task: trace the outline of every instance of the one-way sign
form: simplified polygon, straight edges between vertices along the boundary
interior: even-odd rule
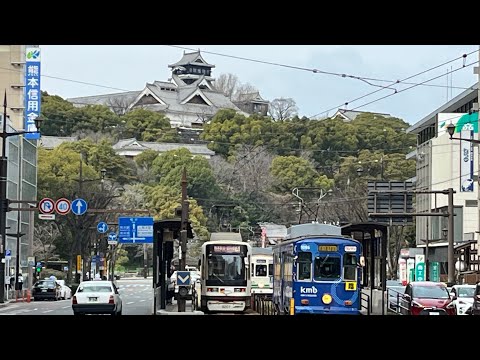
[[[119,224],[119,228],[118,239],[119,243],[153,243],[153,217],[137,217],[133,218],[125,217],[118,217]]]
[[[190,285],[190,279],[191,281],[190,273],[189,271],[177,271],[177,285]]]

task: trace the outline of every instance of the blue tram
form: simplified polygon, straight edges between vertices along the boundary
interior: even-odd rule
[[[281,243],[273,247],[274,280],[273,289],[273,303],[276,313],[288,315],[303,314],[360,314],[361,268],[364,263],[361,243],[349,237],[341,236],[341,227],[325,224],[314,223],[308,224],[295,225],[288,229],[287,239]]]

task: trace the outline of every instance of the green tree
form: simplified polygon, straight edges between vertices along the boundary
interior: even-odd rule
[[[181,189],[181,181],[183,169],[186,168],[187,178],[187,191],[189,196],[203,199],[215,197],[218,192],[218,187],[211,167],[207,159],[201,156],[193,156],[191,152],[185,148],[173,150],[161,154],[153,161],[152,172],[160,178],[159,184],[177,189]]]
[[[356,152],[358,145],[358,141],[355,133],[356,129],[350,124],[338,119],[327,119],[319,121],[311,121],[310,130],[308,134],[310,140],[304,139],[305,145],[312,144],[310,149],[313,153],[313,158],[320,169],[324,172],[328,173],[327,169],[340,161],[341,157]]]
[[[70,119],[74,124],[72,132],[82,131],[105,132],[109,132],[117,128],[120,120],[119,116],[112,112],[109,107],[102,105],[87,105],[87,106],[76,108],[70,113]]]
[[[174,188],[162,185],[157,185],[155,186],[144,186],[144,193],[146,205],[154,214],[155,219],[160,219],[158,220],[176,218],[176,209],[181,207],[181,197],[180,188]],[[189,220],[192,224],[192,228],[195,233],[201,240],[208,240],[208,232],[206,227],[207,219],[203,212],[202,207],[198,205],[197,201],[193,198],[189,198]]]
[[[319,175],[312,165],[308,160],[294,156],[279,156],[273,160],[271,168],[271,174],[275,177],[274,184],[275,182],[274,189],[279,192],[284,192],[288,193],[297,187],[319,187],[325,190],[329,190],[333,185],[333,180],[329,179],[324,175]]]
[[[159,141],[162,137],[168,134],[171,136],[171,130],[170,121],[164,116],[166,115],[160,113],[138,108],[127,113],[122,117],[123,131],[122,137],[132,137],[142,141]]]
[[[59,96],[54,95],[50,95],[46,92],[42,92],[41,102],[41,115],[44,120],[41,130],[43,135],[58,136],[71,136],[75,123],[72,119],[72,115],[74,108],[72,104]]]
[[[261,146],[267,144],[274,137],[276,132],[274,130],[275,126],[273,120],[268,117],[263,117],[255,115],[248,117],[237,113],[233,110],[220,110],[212,119],[210,123],[206,124],[201,136],[203,140],[210,141],[209,148],[218,154],[227,157],[234,154],[237,145],[240,146],[248,145]]]
[[[358,140],[358,150],[367,149],[372,151],[377,150],[382,150],[386,153],[408,153],[412,147],[416,147],[416,137],[414,133],[407,134],[405,131],[410,125],[401,119],[393,117],[385,117],[375,114],[369,113],[365,113],[357,116],[350,124],[355,128],[355,133]]]
[[[80,141],[64,143],[60,145],[59,149],[71,149],[79,153],[82,153],[86,155],[86,163],[92,166],[96,170],[97,174],[94,178],[99,178],[101,170],[103,169],[107,170],[106,177],[120,184],[130,183],[135,180],[135,165],[127,160],[127,159],[115,153],[111,143],[104,139],[98,144],[94,144],[90,139],[85,139]]]

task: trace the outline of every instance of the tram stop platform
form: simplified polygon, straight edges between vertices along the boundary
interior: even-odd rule
[[[192,306],[192,302],[188,300],[186,301],[186,305],[185,312],[178,312],[178,305],[176,300],[172,300],[172,304],[168,304],[166,305],[166,309],[157,310],[157,315],[203,315],[205,314],[201,311],[197,310],[193,310]]]

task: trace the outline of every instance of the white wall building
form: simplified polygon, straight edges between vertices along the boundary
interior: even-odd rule
[[[454,196],[454,242],[457,244],[471,240],[478,240],[479,219],[478,198],[478,146],[473,146],[473,191],[462,191],[461,166],[464,155],[462,145],[467,143],[456,140],[451,140],[445,129],[450,122],[455,123],[460,122],[468,118],[475,126],[474,139],[478,139],[478,113],[469,114],[473,108],[473,103],[477,102],[477,86],[475,85],[452,99],[407,129],[407,133],[413,133],[417,135],[417,149],[407,155],[407,159],[416,159],[416,176],[413,180],[416,190],[445,190],[452,187],[456,192]],[[447,247],[448,243],[442,230],[447,228],[447,218],[437,216],[423,217],[417,216],[416,221],[416,242],[418,247],[424,247],[427,238],[431,248],[429,256],[429,261],[438,261],[442,263],[441,274],[446,273]],[[416,212],[447,212],[448,199],[447,195],[439,194],[416,194]],[[457,132],[455,138],[466,136]]]

